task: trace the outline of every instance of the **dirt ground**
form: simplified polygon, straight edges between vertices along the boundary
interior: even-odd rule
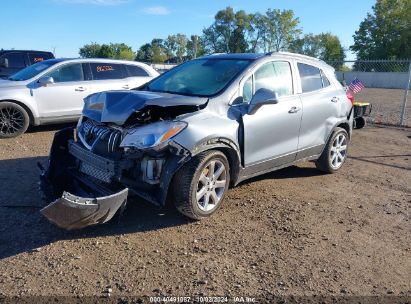
[[[41,202],[37,190],[38,175],[37,162],[45,162],[54,132],[61,126],[52,128],[37,128],[19,138],[0,141],[0,297],[21,296],[71,296],[118,297],[163,295],[184,296],[205,296],[254,297],[258,300],[269,301],[295,296],[311,297],[315,295],[351,298],[355,296],[378,302],[373,296],[383,297],[389,302],[401,297],[406,302],[411,302],[411,129],[369,127],[355,131],[349,153],[350,157],[341,171],[333,175],[324,175],[316,171],[312,163],[306,163],[262,176],[246,182],[230,190],[222,209],[210,219],[199,222],[192,222],[175,212],[158,209],[140,200],[129,204],[121,220],[75,232],[62,231],[51,224],[39,213]]]
[[[370,117],[369,121],[379,124],[398,125],[400,121],[402,106],[403,106],[405,90],[399,89],[389,89],[369,88],[365,88],[359,93],[355,95],[355,101],[366,102],[371,103],[372,107],[371,117]],[[409,92],[408,101],[406,109],[406,114],[403,126],[411,127],[411,92]]]

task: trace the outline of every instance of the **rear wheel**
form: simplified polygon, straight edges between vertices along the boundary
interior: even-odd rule
[[[337,127],[330,138],[321,156],[316,162],[316,167],[320,170],[329,173],[334,173],[338,171],[342,166],[346,160],[347,156],[348,149],[349,137],[347,132],[344,128]]]
[[[29,116],[27,112],[24,108],[17,104],[10,102],[0,102],[0,138],[9,138],[16,137],[24,133],[27,129],[29,125]]]
[[[172,193],[174,197],[174,203],[178,211],[190,218],[198,220],[210,216],[217,211],[221,204],[228,188],[230,179],[229,172],[229,164],[226,157],[222,152],[213,150],[204,152],[196,156],[180,169],[176,174],[173,180]]]

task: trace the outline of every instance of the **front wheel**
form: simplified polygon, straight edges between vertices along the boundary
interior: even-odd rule
[[[198,220],[210,216],[218,210],[223,200],[229,185],[230,180],[229,171],[229,164],[225,155],[219,151],[213,150],[204,152],[196,156],[181,168],[174,177],[171,190],[174,197],[174,204],[179,212],[190,218]]]
[[[0,138],[11,138],[16,137],[24,133],[27,129],[29,125],[29,116],[27,112],[24,108],[17,104],[10,102],[0,102]]]
[[[348,149],[349,137],[347,132],[344,128],[337,127],[330,138],[320,157],[316,162],[316,167],[320,170],[329,173],[334,173],[338,171],[342,166],[346,160],[347,156]]]

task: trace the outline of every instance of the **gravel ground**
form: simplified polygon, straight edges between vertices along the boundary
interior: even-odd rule
[[[400,89],[388,89],[366,88],[354,96],[356,101],[369,102],[373,107],[369,121],[378,124],[399,125],[404,98],[405,91]],[[404,124],[406,126],[411,127],[411,93],[409,93]]]
[[[295,296],[310,297],[315,295],[330,296],[351,301],[356,297],[380,301],[384,295],[386,301],[411,301],[411,227],[410,218],[411,196],[411,129],[366,127],[355,131],[350,150],[350,157],[341,171],[333,175],[325,175],[316,171],[312,163],[305,163],[262,176],[246,182],[230,190],[222,208],[216,215],[205,221],[191,222],[174,211],[158,209],[140,200],[129,204],[121,220],[75,232],[61,231],[39,214],[41,203],[37,192],[38,170],[35,163],[45,161],[52,138],[58,127],[36,128],[18,139],[0,140],[0,296],[27,298],[31,296],[69,296],[120,297],[166,295],[183,296],[205,295],[248,296],[267,301]]]

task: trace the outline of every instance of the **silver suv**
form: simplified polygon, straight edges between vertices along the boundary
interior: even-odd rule
[[[138,87],[160,74],[146,64],[136,62],[105,59],[51,59],[39,62],[20,71],[5,80],[0,79],[0,138],[15,137],[25,132],[30,125],[37,125],[73,121],[78,121],[84,104],[83,99],[88,95],[102,91],[119,89],[123,90]]]
[[[66,229],[73,229],[108,221],[125,203],[128,195],[137,195],[159,206],[164,206],[167,201],[173,202],[180,212],[192,219],[201,219],[212,215],[221,205],[228,188],[254,176],[295,164],[300,161],[314,160],[319,170],[331,173],[338,171],[345,162],[352,128],[353,115],[352,106],[344,90],[334,75],[334,69],[322,61],[305,56],[288,53],[270,53],[266,54],[221,54],[208,56],[187,62],[174,68],[136,90],[103,92],[86,97],[82,116],[76,129],[65,129],[56,134],[51,151],[49,165],[42,175],[42,187],[49,201],[55,200],[41,211],[49,220]]]

